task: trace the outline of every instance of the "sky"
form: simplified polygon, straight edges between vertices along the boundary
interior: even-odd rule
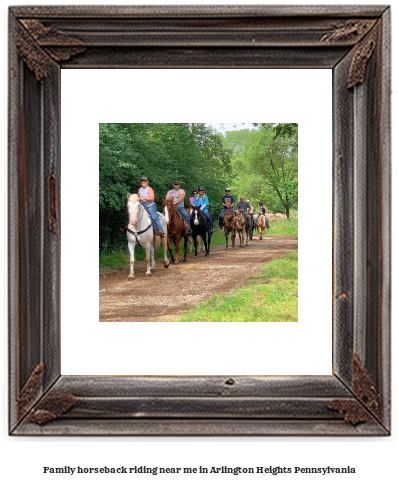
[[[216,129],[218,132],[225,133],[225,131],[234,131],[247,128],[253,129],[252,123],[208,123],[208,126],[209,125]]]

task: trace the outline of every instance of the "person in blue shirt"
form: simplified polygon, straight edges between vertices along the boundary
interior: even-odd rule
[[[199,194],[195,197],[193,201],[193,205],[198,206],[200,206],[200,210],[203,212],[207,219],[209,223],[210,227],[210,233],[213,233],[212,220],[212,218],[207,209],[208,205],[209,207],[209,202],[208,198],[205,193],[205,188],[201,185],[198,190]]]
[[[231,191],[229,187],[228,186],[225,190],[226,195],[222,198],[222,202],[223,208],[219,216],[219,225],[222,230],[223,226],[223,218],[224,214],[230,205],[231,205],[232,209],[235,213],[234,205],[235,201],[233,196],[230,195]]]

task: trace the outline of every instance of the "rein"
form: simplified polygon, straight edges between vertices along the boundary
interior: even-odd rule
[[[172,218],[172,212],[171,214],[171,218],[170,223],[174,221],[175,215],[176,214],[177,214],[179,218],[179,222],[178,223],[174,228],[169,228],[168,226],[168,237],[170,237],[169,232],[174,230],[178,228],[180,224],[183,220],[182,216],[180,214],[176,209],[174,206],[170,208],[174,211],[173,216]]]
[[[148,210],[146,210],[150,218],[150,223],[147,227],[146,229],[136,232],[132,230],[129,229],[129,227],[130,221],[127,227],[127,232],[128,232],[133,235],[136,239],[138,246],[142,248],[142,246],[139,241],[138,236],[139,235],[143,234],[147,231],[152,227],[152,221],[150,216]],[[140,222],[144,215],[144,210],[143,213],[141,217],[136,223],[137,224]],[[139,213],[142,206],[140,204]],[[144,207],[143,207],[144,209],[146,208]]]

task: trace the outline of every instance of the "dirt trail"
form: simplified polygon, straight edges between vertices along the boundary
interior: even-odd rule
[[[243,285],[247,279],[256,276],[256,271],[265,263],[277,257],[281,257],[298,248],[298,238],[289,236],[267,236],[261,242],[256,235],[247,247],[226,250],[224,245],[212,248],[210,256],[206,257],[201,253],[196,260],[193,254],[189,254],[186,262],[164,268],[162,259],[156,259],[156,271],[151,278],[145,278],[146,262],[135,263],[135,281],[128,281],[129,265],[123,270],[114,271],[100,270],[99,292],[99,322],[159,322],[179,319],[181,314],[217,293],[221,294]]]

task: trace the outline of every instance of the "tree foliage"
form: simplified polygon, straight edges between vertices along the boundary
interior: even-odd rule
[[[125,238],[121,235],[119,229],[127,223],[126,204],[127,192],[134,193],[139,189],[141,176],[147,176],[154,191],[158,210],[161,210],[162,199],[173,186],[173,180],[180,179],[181,188],[187,192],[186,207],[192,190],[203,185],[210,200],[212,212],[217,212],[227,183],[231,176],[230,160],[231,152],[223,146],[223,137],[204,123],[101,123],[99,130],[99,168],[100,248],[114,246],[120,242],[125,242]]]
[[[267,123],[257,123],[257,130],[250,131],[244,130],[237,132],[229,132],[226,136],[226,144],[229,148],[232,138],[236,143],[236,149],[232,163],[232,167],[234,178],[232,189],[238,196],[242,194],[247,198],[257,201],[261,201],[272,211],[284,212],[289,218],[291,207],[297,207],[298,201],[298,130],[297,125],[287,128],[281,127],[281,131],[277,134],[275,125]],[[229,133],[241,133],[240,137]]]
[[[298,133],[298,123],[253,123],[254,126],[270,127],[274,129],[275,133],[275,138],[284,137],[293,138],[297,137]]]

